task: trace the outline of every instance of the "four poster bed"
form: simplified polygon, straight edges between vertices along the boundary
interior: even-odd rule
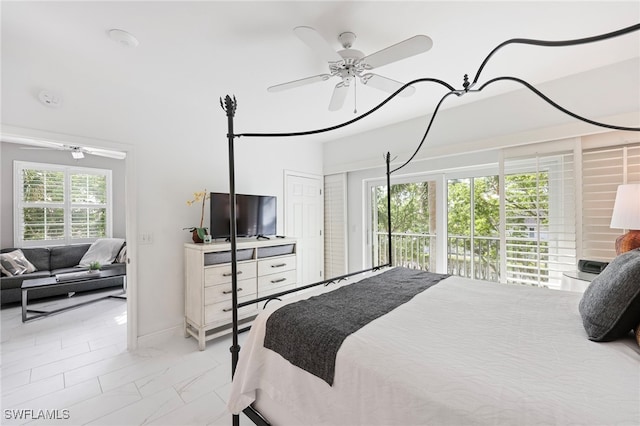
[[[534,424],[640,424],[640,349],[629,332],[640,325],[640,251],[636,250],[617,257],[583,294],[523,286],[510,286],[392,266],[391,234],[387,264],[242,303],[237,298],[236,223],[232,220],[231,232],[233,325],[232,364],[233,381],[228,406],[235,426],[242,411],[257,425],[295,425]],[[443,100],[453,94],[459,96],[482,89],[493,82],[508,80],[518,82],[558,109],[582,121],[612,129],[640,131],[637,127],[624,127],[591,121],[559,106],[528,83],[514,77],[498,77],[473,90],[486,63],[499,48],[511,43],[547,46],[568,46],[593,42],[640,30],[640,23],[618,31],[585,39],[554,42],[522,39],[509,40],[490,52],[471,83],[465,75],[463,89],[458,90],[443,81],[426,78],[409,82],[372,110],[346,123],[329,128],[298,133],[234,133],[235,99],[228,96],[221,103],[228,116],[230,217],[235,218],[235,178],[234,139],[240,137],[276,137],[309,135],[344,127],[376,111],[409,85],[427,81],[439,84],[449,89],[436,106],[428,127],[415,153],[401,166],[391,171],[390,154],[386,155],[387,187],[391,174],[410,162],[423,144]],[[240,357],[238,309],[257,302],[266,306],[253,322]]]

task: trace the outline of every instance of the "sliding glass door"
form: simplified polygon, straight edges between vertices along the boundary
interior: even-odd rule
[[[392,184],[391,189],[391,203],[392,265],[401,266],[429,271],[435,271],[436,205],[436,185],[434,181],[424,181],[420,182]],[[371,186],[371,221],[372,225],[371,246],[372,250],[371,257],[374,265],[388,263],[388,229],[387,190],[386,186]]]
[[[449,274],[497,282],[500,276],[499,197],[499,181],[498,176],[486,176],[452,179],[448,179],[447,188],[448,217],[447,224],[447,270]]]

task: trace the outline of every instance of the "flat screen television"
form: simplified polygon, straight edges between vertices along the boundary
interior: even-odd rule
[[[277,234],[277,198],[273,196],[236,194],[237,237],[265,236],[271,236]],[[231,236],[230,227],[229,194],[212,192],[210,195],[210,233],[213,238],[227,238]]]

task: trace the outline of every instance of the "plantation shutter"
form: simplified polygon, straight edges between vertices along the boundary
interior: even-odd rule
[[[107,206],[107,181],[106,176],[100,175],[81,173],[70,173],[71,209],[71,234],[74,239],[106,237]]]
[[[506,282],[560,288],[563,271],[575,269],[576,259],[575,194],[573,153],[563,153],[561,154],[533,155],[523,158],[505,159],[503,175],[504,183],[504,201],[503,214],[505,226],[505,247],[506,267],[504,275]]]
[[[63,171],[27,167],[19,169],[17,175],[19,179],[19,211],[18,232],[22,241],[63,240],[64,236],[65,177]]]
[[[623,230],[610,228],[611,217],[617,188],[620,184],[640,182],[640,145],[631,145],[585,150],[582,154],[582,196],[583,200],[582,219],[582,255],[584,259],[609,261],[616,256],[614,244],[617,237],[622,234]]]
[[[325,251],[325,277],[330,278],[346,274],[348,270],[347,251],[347,177],[345,173],[341,174],[328,175],[324,177],[324,227],[325,233],[324,237]]]

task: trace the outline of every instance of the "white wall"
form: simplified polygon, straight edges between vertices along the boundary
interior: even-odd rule
[[[228,193],[228,178],[226,128],[219,128],[216,133],[205,139],[216,142],[186,141],[175,146],[169,140],[162,141],[170,148],[157,153],[153,145],[143,144],[136,150],[138,181],[138,232],[152,234],[153,242],[147,245],[139,245],[138,273],[139,287],[139,334],[143,336],[181,324],[184,313],[183,303],[183,243],[190,241],[191,235],[182,228],[198,225],[200,216],[200,208],[186,205],[193,192],[205,190]],[[322,174],[322,153],[320,144],[310,144],[297,140],[282,141],[272,140],[254,140],[242,138],[236,141],[236,192],[278,196],[278,233],[282,234],[284,229],[283,210],[283,170],[294,170],[309,173]],[[209,208],[207,204],[204,224],[209,222]]]
[[[93,146],[134,152],[132,168],[135,172],[135,182],[130,182],[135,192],[137,235],[127,236],[138,240],[137,256],[131,259],[137,271],[138,307],[138,336],[146,336],[181,326],[184,318],[183,243],[190,241],[191,235],[182,228],[198,225],[200,218],[200,209],[186,204],[195,191],[228,191],[228,162],[226,117],[219,105],[202,96],[200,104],[167,105],[159,115],[150,115],[148,105],[164,101],[160,92],[142,94],[143,101],[138,106],[139,115],[122,117],[114,105],[93,104],[79,109],[67,104],[60,110],[49,109],[28,98],[13,101],[11,110],[4,108],[2,116],[3,133],[7,129],[20,129],[20,135],[39,137],[49,134],[55,135],[57,141],[63,141],[65,135],[74,141],[87,137]],[[283,177],[284,169],[322,175],[322,146],[318,143],[309,143],[299,138],[286,140],[240,138],[236,140],[236,188],[237,192],[277,195],[279,208],[278,233],[284,229],[283,210]],[[250,113],[240,108],[237,128],[251,130]],[[141,244],[139,236],[144,233],[152,236],[151,244]],[[207,206],[205,224],[209,218]]]
[[[112,228],[114,237],[125,238],[125,161],[108,158],[88,155],[82,160],[77,161],[72,158],[69,152],[49,150],[21,149],[25,147],[18,144],[1,142],[0,147],[0,162],[1,166],[0,185],[0,245],[4,248],[14,246],[13,235],[13,164],[14,160],[95,168],[112,170],[112,201],[113,205],[112,216]]]
[[[603,133],[602,140],[613,138],[619,143],[625,143],[625,131],[608,137],[610,130],[584,123],[556,110],[526,90],[520,90],[512,93],[483,99],[483,92],[464,96],[480,96],[478,101],[442,111],[438,114],[427,140],[413,162],[393,175],[395,179],[414,174],[439,174],[462,168],[497,164],[500,148],[592,134]],[[357,271],[365,267],[367,217],[365,184],[372,179],[384,179],[385,173],[383,154],[389,151],[397,167],[410,157],[423,135],[430,117],[410,120],[324,144],[324,174],[348,172],[348,216],[349,272]],[[585,117],[609,123],[640,127],[640,58],[559,80],[535,86],[559,104]]]

